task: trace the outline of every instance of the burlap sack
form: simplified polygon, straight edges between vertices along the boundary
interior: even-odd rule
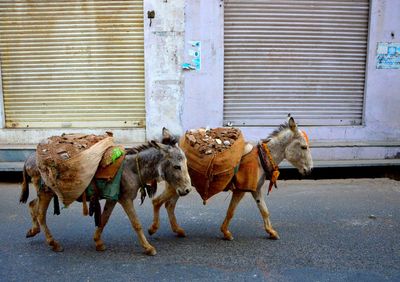
[[[41,142],[37,147],[36,154],[38,167],[42,178],[46,185],[50,187],[57,195],[62,203],[66,206],[70,205],[74,201],[83,193],[90,183],[107,148],[114,145],[113,138],[111,137],[106,137],[90,147],[68,159],[61,159],[53,148],[51,152],[45,152],[51,147],[45,142]],[[43,152],[47,153],[47,157],[45,157]],[[49,162],[49,157],[51,158]]]
[[[202,198],[205,201],[214,195],[224,190],[230,182],[234,174],[234,169],[239,163],[242,156],[245,144],[241,131],[240,134],[236,141],[232,144],[230,148],[220,152],[214,152],[208,155],[200,153],[191,146],[189,141],[185,136],[181,137],[179,144],[186,156],[188,168],[192,183]]]

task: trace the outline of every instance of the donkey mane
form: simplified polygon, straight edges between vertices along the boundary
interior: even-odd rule
[[[139,153],[148,149],[153,148],[159,149],[159,147],[156,143],[157,142],[153,141],[154,140],[150,141],[146,144],[142,144],[137,146],[130,149],[126,152],[126,155],[131,155]]]
[[[276,129],[270,134],[269,134],[267,138],[260,140],[264,143],[268,142],[270,139],[277,136],[283,131],[290,128],[289,124],[287,123],[289,122],[284,122],[283,124],[279,125],[280,126]]]

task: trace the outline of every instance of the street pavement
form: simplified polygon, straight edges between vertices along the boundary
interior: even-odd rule
[[[45,243],[43,232],[32,238],[24,238],[31,224],[27,205],[18,204],[20,189],[17,183],[0,183],[0,281],[400,281],[400,182],[384,178],[380,179],[314,180],[300,180],[279,181],[279,190],[274,190],[266,199],[273,225],[282,239],[275,241],[267,239],[259,212],[251,196],[247,194],[240,204],[230,227],[235,239],[231,241],[224,241],[219,230],[230,199],[230,193],[221,193],[210,199],[205,207],[196,191],[192,192],[178,201],[176,212],[178,221],[187,233],[187,238],[177,238],[170,230],[165,209],[162,209],[160,230],[153,237],[146,234],[158,253],[155,257],[149,257],[144,254],[126,216],[120,206],[117,206],[103,234],[107,250],[103,252],[96,252],[93,241],[94,223],[92,218],[81,216],[81,204],[75,203],[67,209],[61,209],[61,216],[54,216],[51,203],[48,215],[48,224],[54,236],[64,246],[64,253],[53,253]],[[147,199],[141,207],[136,199],[135,206],[145,231],[150,226],[152,217],[151,202]],[[31,188],[30,201],[35,191]]]

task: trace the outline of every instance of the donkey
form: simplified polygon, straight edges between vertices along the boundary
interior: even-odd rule
[[[120,195],[118,201],[107,199],[101,217],[100,223],[95,232],[94,239],[97,251],[105,251],[105,246],[101,238],[102,233],[117,202],[121,204],[139,238],[139,240],[147,255],[156,255],[156,250],[147,240],[135,211],[133,201],[136,197],[139,189],[152,180],[160,181],[164,180],[169,184],[168,189],[174,189],[174,193],[180,196],[188,194],[191,190],[191,181],[188,173],[186,157],[177,144],[173,145],[166,145],[152,141],[147,144],[139,146],[128,151],[124,161],[124,165],[120,185]],[[44,230],[47,243],[52,247],[52,250],[58,252],[63,251],[63,247],[52,236],[46,222],[46,215],[49,204],[55,194],[50,188],[45,185],[40,190],[40,174],[36,162],[35,154],[33,154],[26,160],[23,171],[23,181],[20,202],[25,203],[29,195],[29,189],[28,185],[30,176],[37,191],[37,198],[28,203],[32,219],[32,228],[28,230],[26,237],[32,237],[39,233],[41,228]]]
[[[282,125],[265,139],[260,142],[267,145],[269,149],[271,157],[277,165],[285,159],[295,166],[302,175],[306,175],[310,173],[313,167],[313,163],[307,137],[303,131],[299,130],[294,119],[291,116],[288,121]],[[180,237],[185,237],[185,231],[178,225],[175,215],[175,207],[179,196],[172,190],[167,182],[165,191],[152,200],[154,215],[153,222],[148,231],[150,235],[154,234],[158,229],[160,225],[159,220],[159,214],[160,208],[165,202],[165,206],[169,218],[171,229]],[[265,231],[269,234],[270,239],[279,239],[279,235],[277,231],[273,229],[269,216],[270,214],[264,199],[264,189],[262,189],[266,179],[266,173],[262,166],[261,159],[258,160],[259,174],[256,191],[251,193],[257,205],[263,219]],[[239,190],[233,190],[231,200],[224,220],[220,229],[223,234],[223,238],[227,240],[233,240],[233,236],[228,228],[237,206],[246,192]],[[163,130],[163,143],[174,143],[178,140],[169,136],[169,132]],[[254,177],[252,174],[246,177]]]

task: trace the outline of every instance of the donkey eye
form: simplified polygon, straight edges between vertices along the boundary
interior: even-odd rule
[[[181,166],[177,165],[174,165],[173,168],[179,170],[181,170]]]
[[[302,144],[301,149],[306,150],[307,148],[308,147],[303,145]]]

